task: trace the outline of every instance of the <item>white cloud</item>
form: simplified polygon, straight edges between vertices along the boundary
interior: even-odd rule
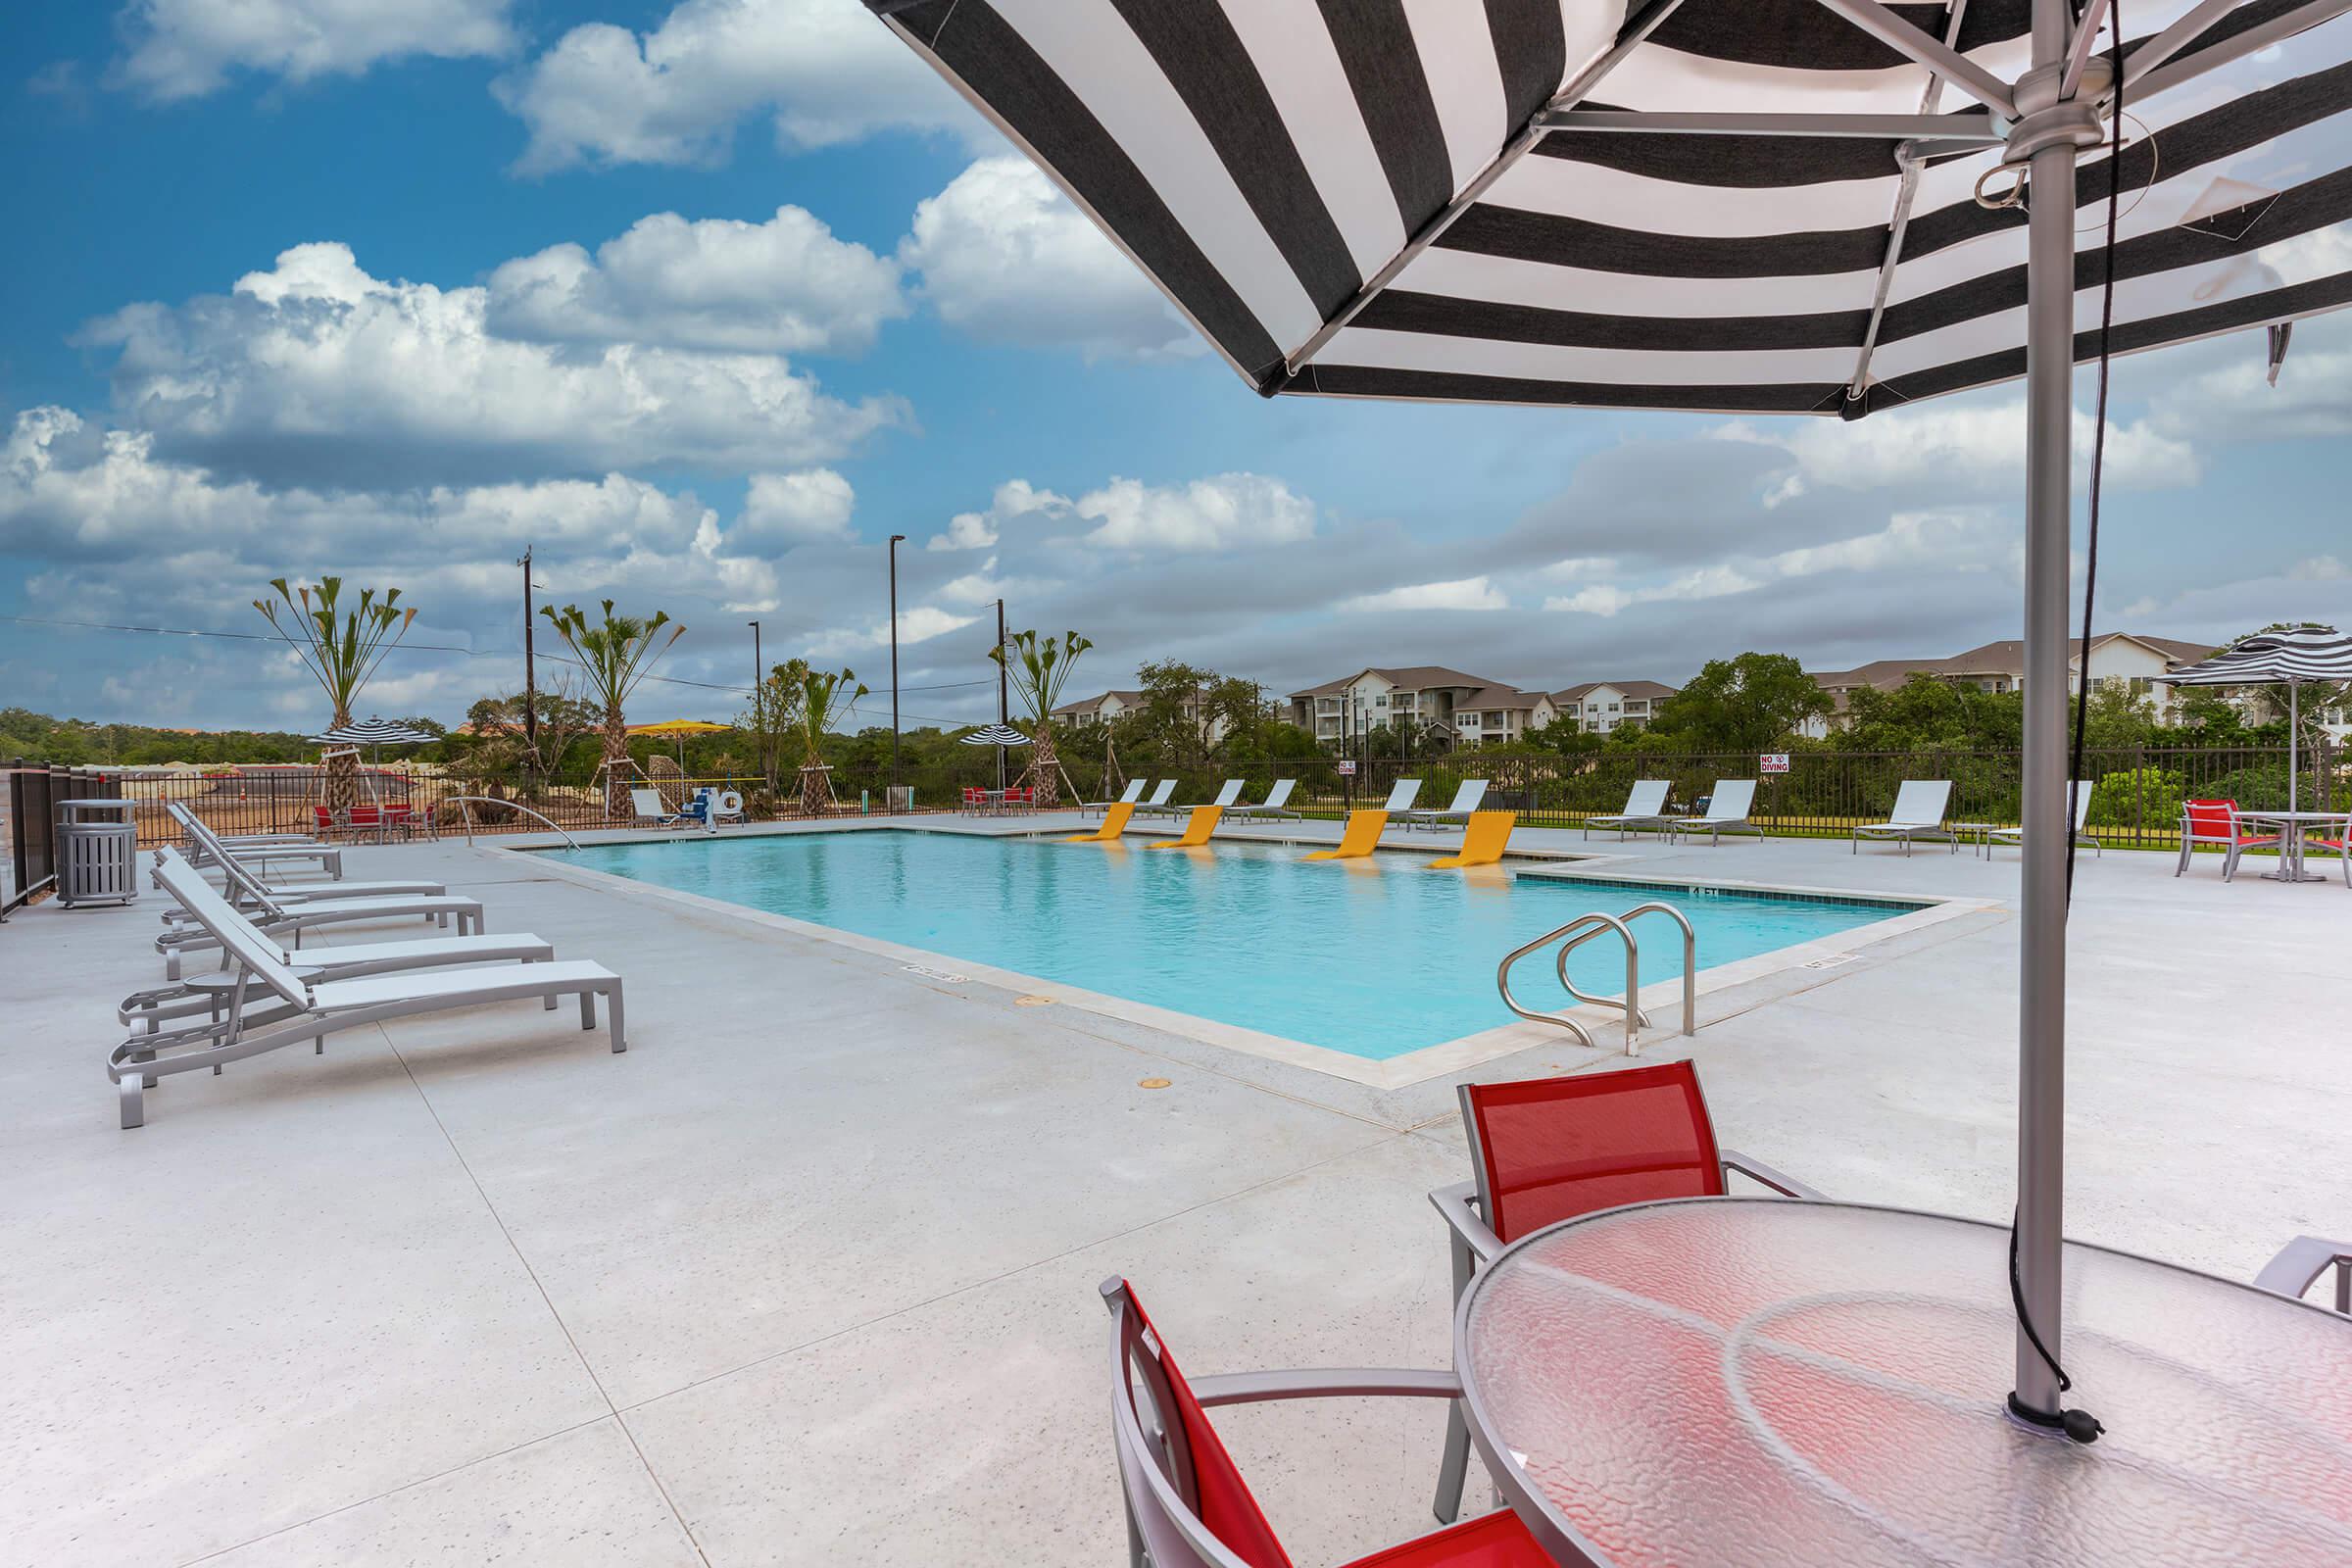
[[[199,297],[180,307],[137,304],[89,326],[82,341],[121,349],[112,376],[116,401],[124,417],[157,433],[162,449],[282,477],[327,472],[341,482],[398,482],[421,466],[438,472],[558,467],[591,471],[666,461],[754,466],[833,460],[906,415],[895,397],[842,403],[774,355],[710,353],[619,343],[583,351],[498,338],[488,330],[486,290],[372,278],[344,244],[301,244],[279,255],[274,270],[241,277],[229,297]]]
[[[998,557],[991,555],[978,571],[953,578],[936,590],[936,597],[951,604],[976,606],[989,604],[1000,598],[1041,596],[1060,587],[1062,583],[1050,579],[1002,576],[998,574]]]
[[[1313,536],[1317,513],[1312,502],[1292,492],[1282,480],[1252,473],[1235,471],[1175,486],[1148,486],[1136,480],[1115,477],[1105,486],[1082,496],[1073,508],[1079,516],[1099,523],[1088,541],[1110,548],[1185,552],[1231,550],[1294,542]]]
[[[1995,514],[1983,508],[1957,508],[1897,514],[1883,530],[1819,545],[1794,548],[1759,558],[1703,565],[1646,585],[1592,584],[1570,595],[1546,597],[1544,610],[1611,617],[1636,605],[1666,602],[1699,602],[1749,593],[1772,584],[1837,571],[1869,572],[1927,567],[1941,572],[1984,572],[1997,566],[2015,573],[2018,558],[2016,531]]]
[[[843,658],[864,650],[888,647],[892,630],[887,616],[862,628],[838,628],[820,633],[808,643],[810,658]],[[902,647],[923,642],[975,623],[977,615],[961,615],[934,606],[918,606],[901,611],[898,626],[898,641]]]
[[[921,275],[919,293],[946,321],[983,340],[1036,346],[1075,346],[1090,359],[1200,352],[1200,338],[1137,269],[1026,158],[1001,157],[977,160],[937,195],[918,204],[908,236],[899,246],[899,261]]]
[[[786,205],[766,223],[712,219],[690,222],[672,212],[648,216],[590,255],[580,244],[564,243],[501,265],[489,277],[485,326],[497,336],[548,342],[632,343],[722,351],[766,353],[859,352],[871,345],[881,322],[907,314],[896,264],[858,245],[835,239],[826,225],[800,207]]]
[[[1508,610],[1508,597],[1490,577],[1483,575],[1462,579],[1412,585],[1341,600],[1335,608],[1343,611],[1361,612],[1436,610],[1489,612]]]
[[[841,474],[825,467],[786,473],[755,473],[750,477],[745,506],[736,525],[728,533],[730,543],[738,545],[849,539],[852,535],[850,525],[855,500],[852,485]]]
[[[1776,478],[1763,497],[1768,509],[1820,488],[1854,490],[1891,488],[2011,492],[2016,489],[2025,450],[2024,401],[2015,400],[1993,405],[1938,405],[1888,411],[1857,421],[1787,420],[1767,425],[1737,421],[1713,431],[1716,438],[1778,447],[1795,459],[1792,467]],[[2110,419],[2106,447],[2107,476],[2112,483],[2140,490],[2195,485],[2202,469],[2191,443],[2150,421],[2120,422]],[[2074,470],[2078,488],[2086,482],[2095,430],[2094,416],[2078,408],[2073,415]]]
[[[929,539],[926,548],[935,551],[990,549],[998,545],[1004,524],[1026,516],[1068,516],[1072,506],[1066,498],[1017,478],[999,485],[987,511],[955,514],[946,532]]]
[[[643,37],[623,27],[598,22],[572,27],[548,50],[494,85],[499,102],[526,123],[530,138],[516,170],[532,174],[584,165],[710,165],[725,159],[738,121],[753,114],[771,113],[776,139],[785,149],[832,145],[890,128],[954,131],[969,139],[994,136],[947,84],[857,0],[684,0]]]
[[[416,55],[450,58],[504,55],[515,41],[507,20],[512,0],[134,0],[116,21],[127,52],[115,65],[117,79],[162,102],[203,95],[222,87],[235,68],[256,71],[300,83],[321,75],[362,74],[377,62]]]
[[[2299,561],[2286,573],[2290,579],[2300,581],[2341,581],[2352,577],[2352,568],[2339,557],[2332,555],[2322,555]]]

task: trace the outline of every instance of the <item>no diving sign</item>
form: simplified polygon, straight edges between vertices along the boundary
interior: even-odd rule
[[[1788,772],[1790,763],[1789,754],[1759,754],[1759,772],[1763,774],[1784,774]]]

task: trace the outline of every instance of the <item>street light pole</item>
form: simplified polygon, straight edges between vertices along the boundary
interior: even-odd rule
[[[525,553],[517,563],[523,572],[523,622],[526,681],[524,725],[530,777],[535,781],[541,774],[537,730],[532,585],[531,579],[532,546],[526,543]]]
[[[997,602],[998,632],[997,641],[1000,675],[1000,725],[1008,724],[1007,662],[1004,653],[1005,638],[1004,602],[1001,597]],[[1001,745],[998,749],[998,785],[1000,792],[1005,788],[1005,764],[1004,750]]]
[[[902,534],[892,534],[888,542],[889,571],[889,609],[893,724],[891,785],[894,793],[900,785],[900,685],[895,554],[897,545],[907,537]]]
[[[760,620],[753,619],[749,624],[754,633],[755,650],[754,721],[759,747],[761,773],[768,795],[774,795],[775,785],[770,759],[769,740],[764,718],[764,668],[760,648]]]

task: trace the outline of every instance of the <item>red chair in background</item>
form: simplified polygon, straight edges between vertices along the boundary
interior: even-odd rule
[[[1669,1199],[1726,1195],[1733,1169],[1786,1197],[1820,1198],[1821,1194],[1747,1156],[1719,1147],[1693,1065],[1686,1060],[1615,1071],[1457,1088],[1475,1172],[1473,1180],[1434,1191],[1428,1196],[1451,1229],[1453,1298],[1457,1306],[1476,1272],[1513,1241],[1555,1223],[1605,1208]],[[1442,1522],[1456,1517],[1466,1474],[1470,1435],[1459,1403],[1450,1412],[1434,1511]]]
[[[2344,829],[2346,836],[2341,838],[2321,837],[2307,840],[2305,848],[2336,852],[2341,858],[2344,883],[2348,890],[2352,890],[2352,826]]]
[[[1130,1563],[1138,1568],[1148,1556],[1152,1568],[1293,1568],[1290,1558],[1205,1413],[1209,1407],[1270,1400],[1343,1396],[1458,1397],[1460,1384],[1447,1372],[1384,1369],[1355,1369],[1245,1374],[1187,1381],[1125,1280],[1113,1278],[1101,1288],[1113,1321],[1113,1437],[1128,1512]],[[1358,1559],[1348,1568],[1554,1568],[1554,1563],[1512,1513],[1500,1510]]]
[[[2278,834],[2244,833],[2239,828],[2237,802],[2233,800],[2194,800],[2184,803],[2180,856],[2175,876],[2184,874],[2197,844],[2219,845],[2225,847],[2224,881],[2232,881],[2241,855],[2249,849],[2278,846],[2280,840]]]

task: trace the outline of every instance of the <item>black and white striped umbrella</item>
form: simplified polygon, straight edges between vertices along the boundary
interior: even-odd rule
[[[2155,678],[2167,684],[2225,686],[2284,683],[2352,682],[2352,637],[2329,626],[2310,624],[2252,635],[2197,663]]]
[[[2231,686],[2284,684],[2288,687],[2288,810],[2299,809],[2300,734],[2299,690],[2304,683],[2352,683],[2352,638],[2328,625],[2309,624],[2252,635],[2199,662],[2155,679],[2173,685]]]
[[[2034,44],[2028,0],[1885,4],[1857,0],[1511,0],[1415,5],[1403,0],[867,0],[1068,191],[1260,392],[1848,416],[2018,376],[2026,369],[2027,207],[1990,205],[2017,182],[2000,165]],[[2347,8],[2324,0],[2128,0],[2127,119],[2112,348],[2124,353],[2336,309],[2352,296],[2352,23],[2322,27],[2279,58],[2269,47]],[[2076,357],[2095,356],[2110,160],[2086,147],[2077,193]]]
[[[380,746],[433,743],[441,738],[399,722],[372,718],[341,725],[310,738],[318,744]]]
[[[1008,725],[991,723],[959,738],[962,744],[976,746],[1007,747],[1031,744],[1030,737]]]
[[[2060,1428],[2068,822],[2066,781],[2072,368],[2077,362],[2261,325],[2274,377],[2293,319],[2352,303],[2352,0],[866,0],[870,8],[1042,167],[1259,393],[1855,416],[1935,395],[2025,376],[2025,712],[2021,890],[2017,1415]]]

